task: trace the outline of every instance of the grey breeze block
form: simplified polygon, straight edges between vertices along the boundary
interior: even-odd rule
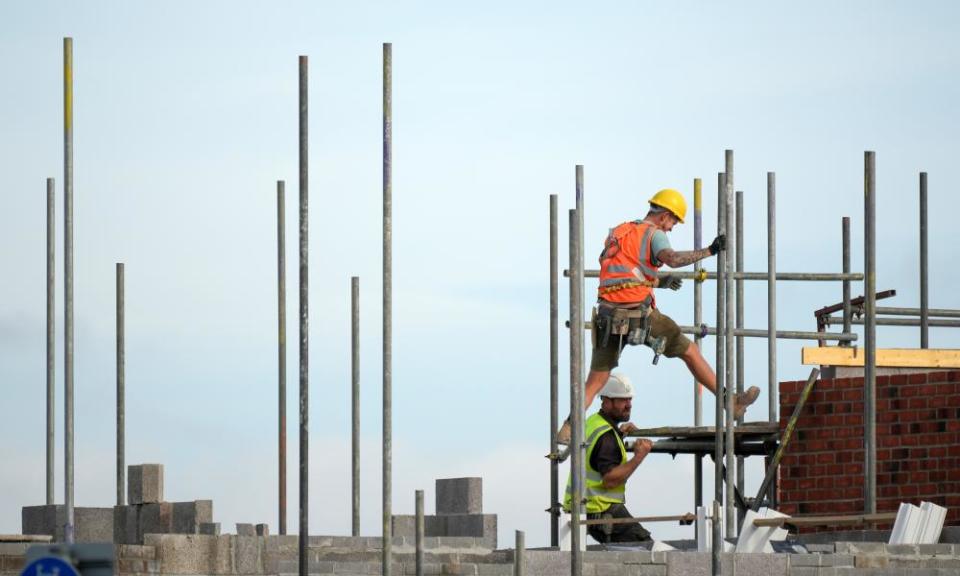
[[[129,465],[128,470],[128,498],[129,504],[136,504],[157,503],[163,501],[163,464],[141,464],[139,465]]]
[[[482,478],[476,477],[440,479],[435,480],[435,511],[437,515],[466,514],[482,514]]]

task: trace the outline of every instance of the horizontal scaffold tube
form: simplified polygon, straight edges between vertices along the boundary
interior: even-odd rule
[[[882,326],[896,326],[915,327],[921,325],[921,319],[917,318],[892,318],[876,317],[876,324]],[[940,319],[932,318],[928,320],[928,326],[933,327],[960,327],[960,319]],[[833,324],[841,324],[844,322],[839,318],[826,318],[825,320],[828,325]],[[854,319],[850,320],[853,325],[864,325],[864,319]]]
[[[858,337],[857,333],[836,333],[826,332],[777,330],[775,338],[782,339],[815,340],[849,342],[857,341]],[[698,326],[679,326],[681,332],[685,334],[691,334],[703,337],[709,335],[716,335],[716,329],[705,325]],[[769,338],[769,332],[765,329],[733,329],[734,336],[757,338]],[[589,321],[584,321],[584,328],[590,330],[593,324]],[[842,323],[841,319],[830,319],[835,323]],[[936,326],[935,321],[931,319],[930,326]],[[568,320],[565,327],[570,328]]]
[[[862,273],[836,273],[776,272],[776,280],[781,281],[861,281],[865,278]],[[669,272],[661,272],[661,276],[667,275],[687,280],[693,280],[702,282],[706,280],[716,280],[716,273],[703,270],[699,272],[670,270]],[[769,281],[767,272],[733,272],[732,277],[736,280]],[[584,278],[599,278],[599,270],[584,270]],[[564,277],[569,277],[569,270],[563,270]]]
[[[876,312],[880,314],[899,316],[921,316],[921,308],[889,307],[877,307]],[[960,310],[956,309],[948,309],[930,308],[927,316],[933,317],[960,318]]]

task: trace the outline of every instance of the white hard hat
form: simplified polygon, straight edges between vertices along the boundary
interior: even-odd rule
[[[634,389],[632,383],[626,375],[619,373],[611,373],[606,383],[599,393],[600,397],[617,398],[632,398],[634,395]]]

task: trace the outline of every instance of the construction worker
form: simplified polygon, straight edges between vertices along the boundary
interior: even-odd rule
[[[653,447],[649,439],[638,439],[635,444],[633,456],[628,459],[622,435],[637,428],[629,422],[634,387],[625,375],[613,372],[600,392],[601,404],[600,411],[587,418],[585,425],[586,450],[584,495],[588,519],[609,518],[633,518],[625,505],[625,484]],[[651,542],[650,534],[639,522],[629,523],[588,525],[587,532],[600,543],[621,542]],[[572,483],[569,475],[563,509],[570,512],[572,499]]]
[[[610,231],[600,257],[600,274],[598,303],[592,329],[593,341],[591,368],[585,384],[585,410],[591,405],[598,391],[604,386],[612,369],[617,366],[621,352],[627,344],[644,344],[654,349],[656,362],[662,352],[667,358],[681,358],[697,381],[716,395],[716,376],[696,345],[683,335],[675,322],[656,308],[654,288],[678,290],[683,280],[673,275],[657,275],[662,264],[677,269],[715,255],[726,247],[725,235],[720,235],[705,249],[686,251],[673,251],[666,235],[679,223],[683,223],[686,213],[686,203],[681,193],[672,189],[662,189],[649,199],[649,211],[644,219],[622,223]],[[749,405],[756,401],[760,391],[755,385],[734,398],[735,417],[740,417]],[[568,445],[570,436],[569,418],[558,433],[558,442]]]

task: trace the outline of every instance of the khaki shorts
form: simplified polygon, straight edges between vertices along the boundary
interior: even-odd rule
[[[663,355],[670,358],[682,356],[687,350],[692,342],[682,334],[679,327],[674,320],[655,309],[651,310],[650,321],[650,336],[655,338],[666,337],[666,345]],[[603,347],[599,341],[593,348],[591,359],[591,371],[609,371],[618,366],[619,357],[623,347],[627,345],[626,337],[621,338],[616,335],[609,335],[607,346]]]

